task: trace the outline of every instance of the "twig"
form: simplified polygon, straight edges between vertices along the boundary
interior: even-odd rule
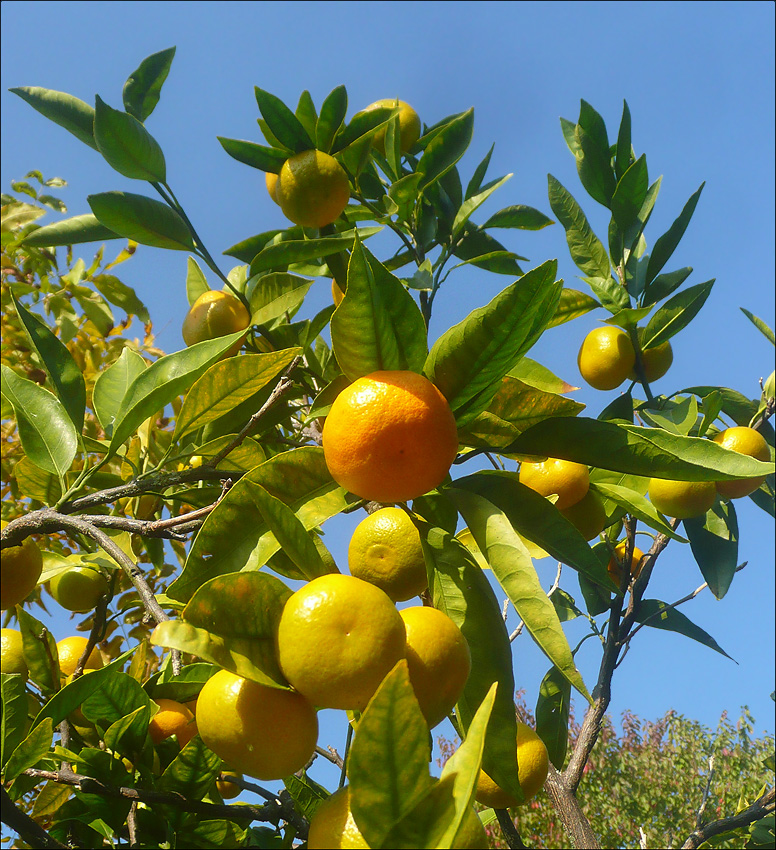
[[[763,424],[765,424],[773,415],[776,410],[776,398],[768,398],[766,404],[760,416],[750,427],[754,430],[759,430]]]
[[[337,751],[334,747],[329,746],[325,749],[316,745],[315,752],[322,756],[339,768],[341,769],[345,766],[343,760],[339,755]]]
[[[338,787],[340,789],[344,786],[346,778],[347,764],[350,748],[353,736],[353,727],[349,721],[347,733],[344,758],[342,759],[341,772]]]
[[[130,847],[137,847],[137,801],[133,801],[130,807],[130,810],[127,816],[127,824],[129,839],[129,843]]]
[[[41,848],[54,848],[66,850],[66,846],[57,841],[28,815],[17,807],[10,798],[4,787],[0,786],[0,795],[2,815],[2,822],[19,835],[25,843],[32,847]]]
[[[774,812],[776,789],[771,788],[745,809],[733,816],[715,821],[695,830],[687,839],[682,846],[682,850],[695,850],[712,837],[750,824]]]
[[[96,646],[105,636],[107,609],[112,594],[108,593],[101,597],[95,608],[92,626],[85,648],[77,663],[72,676],[73,681],[82,676],[85,667],[89,657]]]
[[[554,582],[550,589],[547,592],[547,597],[550,599],[558,588],[562,571],[562,565],[559,561],[556,577]],[[514,641],[522,632],[525,625],[523,620],[521,619],[516,628],[510,635],[509,638],[510,643]],[[504,611],[504,618],[506,622],[506,605],[508,600],[505,600]]]
[[[505,598],[502,607],[502,618],[506,624],[507,619],[509,600],[508,598]]]
[[[515,824],[506,809],[494,809],[495,813],[505,839],[510,850],[526,850],[526,846],[523,842],[516,828]]]
[[[714,774],[714,755],[712,754],[709,758],[708,764],[709,770],[701,804],[698,811],[696,819],[696,830],[701,828],[703,821],[703,817],[709,797]]]

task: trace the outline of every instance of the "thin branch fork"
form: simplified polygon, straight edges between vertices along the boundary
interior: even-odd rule
[[[27,814],[17,807],[10,798],[5,788],[0,785],[0,799],[2,803],[2,822],[15,832],[28,844],[32,847],[59,850],[67,850],[66,846],[60,843],[55,839]]]
[[[773,813],[776,808],[776,789],[772,788],[756,800],[748,807],[736,815],[711,822],[697,829],[690,835],[682,846],[682,850],[695,850],[710,838],[732,830],[747,826]]]

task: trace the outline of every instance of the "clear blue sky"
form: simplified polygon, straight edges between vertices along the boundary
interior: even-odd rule
[[[379,98],[399,96],[412,104],[427,124],[474,105],[476,137],[460,166],[465,180],[494,141],[491,175],[513,172],[514,178],[488,202],[477,221],[508,204],[525,203],[550,213],[546,190],[549,171],[575,194],[601,236],[605,235],[603,210],[584,195],[560,131],[559,116],[576,120],[581,97],[597,107],[615,136],[624,97],[631,107],[636,154],[646,152],[652,178],[664,174],[660,198],[646,234],[652,245],[703,180],[707,183],[690,228],[671,264],[695,267],[689,284],[717,278],[714,292],[693,325],[674,339],[675,366],[657,389],[666,394],[697,383],[730,386],[752,397],[773,368],[773,349],[738,310],[742,306],[774,324],[774,4],[764,2],[346,3],[48,3],[2,3],[2,187],[33,169],[67,178],[69,215],[87,212],[86,195],[117,188],[143,193],[145,188],[116,174],[92,151],[6,91],[11,86],[36,85],[66,91],[92,103],[95,93],[120,108],[122,83],[143,57],[175,44],[178,51],[160,103],[147,125],[165,151],[170,183],[215,257],[236,241],[286,222],[265,191],[263,175],[227,157],[216,135],[260,141],[253,85],[266,88],[293,106],[306,88],[318,105],[335,85],[347,85],[351,113]],[[652,719],[671,708],[713,726],[722,711],[749,704],[762,728],[773,731],[773,523],[747,500],[738,503],[741,532],[740,560],[749,562],[722,603],[706,592],[681,610],[715,637],[740,665],[671,633],[643,630],[614,680],[613,716],[627,709]],[[159,345],[169,352],[183,346],[179,331],[185,311],[185,254],[144,248],[119,272],[151,308]],[[432,338],[480,305],[510,281],[468,268],[451,275],[432,323]],[[580,382],[575,357],[582,338],[604,315],[599,311],[546,334],[531,354],[574,385]],[[687,548],[673,543],[660,561],[648,595],[672,602],[703,582]],[[555,256],[568,285],[579,287],[560,226],[537,233],[504,233],[508,247],[530,258],[527,269]],[[532,705],[548,663],[524,634],[515,647],[516,680]],[[355,517],[327,523],[327,542],[341,565]],[[594,684],[599,654],[588,641],[578,659],[589,687]],[[615,396],[583,388],[575,393],[594,416]],[[329,301],[326,285],[311,290],[310,315]],[[341,745],[343,723],[334,730],[327,719],[320,742]],[[537,569],[549,587],[555,566],[541,560]],[[577,620],[567,626],[572,645],[584,631]],[[569,569],[562,586],[580,595]],[[69,631],[62,619],[57,637]]]

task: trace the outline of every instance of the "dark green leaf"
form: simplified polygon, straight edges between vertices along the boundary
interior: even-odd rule
[[[315,106],[309,91],[305,89],[301,94],[295,111],[295,115],[307,132],[311,140],[316,138],[316,126],[318,117]]]
[[[94,137],[93,129],[94,119],[94,111],[92,107],[74,96],[65,93],[38,87],[17,87],[9,90],[23,99],[43,115],[70,132],[80,140],[96,150],[98,149]]]
[[[671,528],[661,517],[651,503],[644,495],[630,488],[601,481],[595,484],[594,488],[604,497],[626,509],[628,513],[639,519],[665,536],[683,543],[688,541],[675,532]]]
[[[645,288],[642,300],[643,306],[650,306],[667,297],[679,287],[689,276],[693,272],[693,267],[685,267],[676,271],[659,275]]]
[[[608,143],[601,141],[595,133],[590,133],[582,124],[577,124],[575,134],[578,145],[576,160],[578,174],[581,182],[588,193],[592,198],[610,209],[613,194],[615,189],[615,180],[611,165]]]
[[[631,130],[631,115],[627,102],[623,101],[623,112],[619,129],[616,147],[615,166],[615,174],[618,181],[630,167],[632,155]]]
[[[121,238],[119,234],[114,232],[100,223],[93,214],[84,214],[33,230],[23,239],[21,244],[28,247],[52,247]]]
[[[322,237],[315,239],[293,240],[266,245],[259,253],[254,256],[250,264],[249,275],[252,277],[262,271],[285,266],[291,263],[296,263],[329,256],[351,248],[356,238],[365,239],[383,229],[379,227],[367,227],[358,231],[352,230],[333,236]]]
[[[96,95],[94,123],[94,136],[98,149],[108,164],[122,175],[130,178],[164,183],[166,179],[166,168],[164,156],[160,146],[139,120],[132,115],[112,108]]]
[[[147,309],[138,297],[134,289],[128,286],[115,276],[107,274],[98,274],[91,279],[95,287],[105,298],[110,303],[123,309],[128,315],[135,315],[145,324],[150,323],[150,316]]]
[[[639,604],[636,615],[637,622],[642,623],[651,627],[675,632],[691,638],[733,660],[717,643],[708,633],[693,623],[683,614],[675,608],[669,608],[666,603],[658,600],[644,599]]]
[[[529,230],[540,230],[555,222],[535,208],[523,205],[514,205],[505,208],[494,214],[483,224],[481,228],[513,228]]]
[[[161,88],[167,77],[177,48],[172,47],[153,54],[145,58],[138,67],[128,78],[123,89],[123,101],[126,111],[136,118],[139,122],[144,122],[151,114],[159,101]]]
[[[771,343],[772,345],[776,345],[776,338],[774,335],[774,331],[761,319],[744,308],[740,308],[744,314]]]
[[[524,258],[506,250],[504,246],[485,231],[469,223],[464,228],[464,236],[456,245],[453,252],[455,256],[473,264],[477,267],[496,273],[514,276],[519,276],[523,274],[522,270],[515,260]]]
[[[118,359],[107,369],[99,373],[93,388],[93,407],[108,439],[112,434],[116,414],[129,387],[133,382],[147,367],[146,361],[134,350],[125,345]]]
[[[246,263],[250,263],[260,250],[270,243],[278,234],[287,233],[290,229],[293,233],[294,227],[287,230],[274,229],[248,238],[232,246],[222,253],[226,255],[231,256]],[[303,229],[299,228],[300,237]]]
[[[554,315],[548,327],[554,327],[579,317],[593,310],[602,306],[598,300],[587,294],[570,288],[564,287],[561,292],[559,303]]]
[[[475,210],[480,206],[500,187],[512,177],[511,173],[500,180],[494,182],[481,192],[465,201],[459,208],[456,214],[451,228],[453,239],[459,235]],[[489,222],[482,226],[483,230],[489,226],[494,227],[513,227],[518,226],[513,224],[492,224],[490,219]],[[505,214],[500,221],[510,221],[509,213],[517,208],[511,207],[500,211]],[[457,169],[451,169],[447,175],[455,173]],[[493,217],[498,220],[499,212]]]
[[[658,238],[651,253],[647,273],[647,284],[651,283],[660,272],[678,245],[689,223],[706,182],[704,182],[690,198],[677,218],[666,233]]]
[[[363,110],[354,115],[350,123],[343,127],[336,133],[332,146],[332,153],[344,152],[348,147],[359,148],[363,145],[371,148],[371,141],[375,133],[390,120],[395,111],[395,107],[378,107],[368,110]]]
[[[87,200],[94,214],[102,224],[120,235],[142,244],[175,250],[193,251],[195,246],[188,227],[179,214],[163,203],[144,196],[126,192],[114,191],[87,196]]]
[[[489,164],[495,145],[496,144],[492,144],[490,149],[486,155],[476,168],[470,181],[467,186],[464,199],[468,199],[479,192]]]
[[[739,534],[736,514],[733,502],[718,500],[709,512],[703,516],[684,520],[684,528],[689,539],[693,554],[702,574],[712,592],[717,599],[722,599],[727,592],[733,579],[738,561],[738,540]]]
[[[294,315],[301,305],[313,282],[312,280],[283,272],[264,274],[250,284],[249,299],[252,325],[267,325],[271,327],[274,320]]]
[[[159,779],[157,786],[160,791],[174,792],[193,800],[201,800],[211,787],[221,769],[221,759],[207,748],[197,734],[180,752],[165,770]]]
[[[290,109],[277,97],[258,87],[254,87],[255,95],[261,113],[272,133],[284,146],[297,153],[312,149],[316,146],[302,124]]]
[[[668,340],[689,324],[702,307],[711,291],[715,279],[713,279],[685,289],[675,295],[662,307],[656,311],[650,320],[643,334],[643,348],[649,348],[654,347]]]
[[[606,250],[590,226],[584,213],[572,195],[552,175],[548,175],[548,192],[550,205],[557,218],[564,228],[569,249],[573,261],[587,276],[609,279],[610,265]]]
[[[0,678],[0,698],[2,710],[0,717],[0,764],[4,765],[25,736],[25,729],[27,725],[27,702],[24,679],[21,674],[11,674],[1,673]]]
[[[585,277],[584,279],[590,287],[602,306],[614,315],[623,310],[630,308],[631,303],[627,289],[620,284],[615,278],[611,277],[599,278],[601,277]]]
[[[456,164],[463,155],[468,147],[472,137],[474,114],[473,109],[469,109],[453,120],[432,139],[425,149],[418,163],[416,171],[423,175],[419,188],[422,190],[436,181]]]
[[[619,180],[611,200],[612,214],[619,228],[625,233],[636,222],[646,197],[649,183],[646,156],[642,155],[638,160],[631,165]]]
[[[25,770],[34,767],[38,762],[51,749],[53,738],[53,727],[49,718],[33,728],[27,736],[15,749],[5,765],[3,776],[4,782],[11,782]]]
[[[291,796],[298,811],[307,819],[311,820],[321,803],[329,797],[329,792],[321,785],[309,777],[306,772],[302,770],[301,775],[291,775],[283,778],[283,783]]]
[[[316,147],[325,152],[330,152],[333,141],[345,118],[348,103],[347,92],[344,85],[339,85],[327,96],[322,105],[315,129]]]
[[[248,141],[232,139],[218,136],[218,140],[224,149],[230,156],[238,161],[265,172],[278,173],[288,157],[288,154],[275,148],[267,147]]]
[[[547,748],[549,759],[558,771],[563,769],[568,741],[568,728],[570,701],[570,683],[554,665],[544,677],[540,685],[535,713],[536,719],[536,731]]]
[[[576,136],[576,123],[561,117],[560,120],[562,132],[567,145],[572,154],[576,157],[582,152]]]

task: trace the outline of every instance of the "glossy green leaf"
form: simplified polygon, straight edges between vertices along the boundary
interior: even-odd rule
[[[174,699],[180,702],[187,702],[197,697],[205,683],[218,672],[219,667],[213,664],[201,662],[184,665],[180,672],[177,676],[171,665],[164,666],[161,670],[144,683],[144,687],[152,699],[167,698]]]
[[[27,724],[27,703],[24,679],[21,674],[11,674],[1,673],[0,678],[0,699],[2,710],[0,717],[0,764],[4,765],[16,748],[25,739],[25,728]]]
[[[168,75],[175,54],[176,48],[172,47],[147,56],[127,79],[123,88],[123,101],[126,111],[139,121],[144,122],[150,115],[158,103],[162,86]]]
[[[60,673],[55,639],[47,627],[21,606],[16,606],[16,612],[22,637],[24,658],[28,668],[30,678],[41,690],[43,694],[55,693],[59,688]]]
[[[309,135],[311,139],[315,139],[315,132],[318,115],[311,95],[308,90],[304,90],[300,95],[295,112],[295,115]]]
[[[224,149],[233,159],[262,171],[277,174],[280,170],[288,157],[287,153],[276,148],[263,146],[253,142],[217,136],[217,139]]]
[[[290,109],[276,96],[258,87],[254,87],[255,96],[261,113],[272,133],[283,145],[297,153],[312,149],[316,146],[302,124]]]
[[[370,847],[381,847],[391,827],[408,813],[431,783],[429,771],[430,751],[429,732],[410,681],[406,660],[402,659],[384,679],[361,716],[348,759],[348,775],[350,782],[350,805],[359,829]]]
[[[495,142],[483,159],[476,168],[467,186],[464,198],[467,200],[479,192],[490,162],[495,145]]]
[[[315,128],[316,148],[325,152],[330,152],[334,138],[342,126],[347,112],[348,99],[346,89],[343,84],[333,89],[323,102]]]
[[[367,227],[338,234],[337,236],[328,236],[315,239],[293,240],[267,245],[251,259],[249,274],[252,277],[260,272],[286,265],[329,256],[352,248],[356,238],[365,239],[379,232],[383,228],[377,227]]]
[[[331,153],[341,153],[351,146],[355,147],[364,144],[371,148],[371,139],[377,131],[388,122],[395,111],[395,107],[377,107],[368,111],[363,110],[355,114],[349,123],[336,133],[331,149]]]
[[[623,111],[617,138],[615,160],[615,175],[618,181],[624,174],[630,166],[632,157],[631,128],[631,115],[627,102],[623,100]]]
[[[548,192],[550,205],[558,220],[564,228],[571,257],[578,268],[590,277],[608,278],[610,273],[610,264],[605,248],[593,231],[583,211],[571,194],[552,175],[548,175]]]
[[[738,544],[739,532],[734,502],[718,500],[714,506],[703,516],[684,520],[684,528],[689,540],[693,554],[704,578],[715,597],[720,600],[725,596],[733,579],[738,562]]]
[[[471,216],[494,192],[508,181],[514,175],[508,174],[461,204],[455,216],[451,230],[453,239],[458,236]],[[491,219],[503,222],[508,221],[510,211],[517,208],[508,208],[498,213],[482,226],[483,230],[488,227],[513,227],[517,225],[506,223],[491,223]],[[453,173],[452,169],[448,174]]]
[[[150,707],[143,705],[111,723],[106,729],[103,737],[106,747],[111,750],[130,757],[142,750],[148,739],[148,729],[152,713]]]
[[[520,616],[533,639],[549,659],[581,694],[592,703],[590,695],[576,666],[556,611],[540,582],[528,552],[505,514],[485,498],[470,491],[453,488],[447,491],[458,507],[481,552],[487,559],[495,576]]]
[[[321,803],[329,797],[329,793],[324,787],[308,776],[303,770],[299,775],[293,774],[283,778],[283,784],[293,800],[296,807],[305,818],[311,820]]]
[[[604,482],[598,482],[594,485],[594,489],[606,498],[626,509],[628,513],[644,522],[650,527],[670,538],[686,544],[687,539],[673,531],[644,495],[635,490],[626,487]]]
[[[159,791],[177,793],[190,800],[200,800],[208,793],[221,769],[222,762],[220,757],[208,749],[197,734],[176,756],[158,780],[157,787]],[[176,817],[184,817],[183,813],[175,813]]]
[[[577,290],[564,287],[561,292],[559,303],[555,313],[548,327],[554,327],[584,315],[593,310],[602,306],[596,298]]]
[[[31,313],[16,298],[11,291],[11,299],[32,346],[38,355],[48,374],[64,407],[77,431],[80,432],[83,428],[86,399],[85,382],[81,371],[67,348],[48,327],[43,320]]]
[[[577,170],[580,181],[590,196],[607,208],[611,208],[612,199],[615,189],[615,181],[611,166],[608,148],[604,149],[585,129],[578,124],[575,130],[578,147],[578,153],[576,158]]]
[[[570,392],[578,388],[555,375],[543,365],[527,357],[522,357],[518,363],[509,371],[508,375],[517,379],[530,386],[548,393],[559,394]]]
[[[14,467],[14,474],[19,490],[23,495],[41,502],[45,505],[52,506],[58,502],[63,493],[60,479],[55,475],[39,468],[27,457],[21,457]]]
[[[444,848],[452,845],[441,842],[448,825],[456,816],[456,804],[454,794],[456,775],[450,773],[444,780],[436,781],[432,780],[414,805],[402,819],[392,825],[382,844],[386,850],[413,850],[420,847],[429,848]]]
[[[94,214],[102,224],[118,234],[141,244],[174,250],[194,251],[194,243],[188,227],[178,213],[163,203],[147,197],[127,192],[112,191],[88,196],[87,200]]]
[[[250,285],[248,294],[251,313],[251,325],[266,325],[274,320],[287,314],[293,316],[301,305],[313,282],[313,280],[284,272],[277,272],[264,275],[260,277]]]
[[[162,183],[166,182],[166,166],[164,156],[160,146],[137,118],[130,114],[113,109],[97,95],[95,101],[94,136],[98,149],[107,163],[119,173],[130,178]]]
[[[774,335],[774,331],[761,319],[744,308],[740,308],[743,313],[766,338],[770,341],[772,345],[776,345],[776,338]]]
[[[114,429],[112,434],[110,452],[114,453],[134,432],[144,420],[157,413],[179,395],[184,392],[237,341],[242,337],[242,331],[237,333],[198,343],[182,351],[167,355],[161,358],[137,376],[128,387],[114,418]]]
[[[44,226],[32,231],[23,239],[21,244],[27,247],[52,247],[108,240],[121,238],[119,234],[114,232],[100,223],[94,215],[90,214],[77,216]]]
[[[19,375],[6,366],[2,364],[2,394],[13,407],[23,451],[33,463],[45,471],[62,476],[70,469],[78,447],[78,433],[65,407],[53,394],[30,380]]]
[[[683,396],[678,395],[668,399],[659,397],[650,402],[639,405],[638,409],[641,420],[647,425],[658,427],[675,434],[688,435],[697,424],[698,412],[697,401],[693,395]]]
[[[641,302],[643,305],[648,307],[667,297],[679,287],[689,276],[693,271],[692,267],[685,267],[676,271],[659,275],[645,288]]]
[[[12,781],[20,775],[24,770],[34,767],[49,751],[52,745],[53,737],[53,727],[49,718],[33,728],[23,741],[21,741],[11,754],[5,766],[3,773],[3,781],[7,783]]]
[[[186,289],[187,300],[191,307],[201,295],[210,290],[206,277],[196,260],[192,257],[187,257],[187,264]]]
[[[585,277],[584,279],[588,284],[601,305],[611,313],[616,314],[630,308],[631,302],[627,290],[614,277]]]
[[[152,709],[151,701],[144,689],[134,678],[120,671],[112,671],[110,675],[102,677],[97,687],[83,700],[82,711],[86,718],[102,729],[106,729],[114,723],[139,708],[147,708],[150,717]],[[81,678],[88,679],[97,675],[93,672]]]
[[[698,200],[705,185],[705,181],[686,203],[682,211],[666,233],[658,238],[650,255],[647,273],[647,284],[651,283],[660,272],[675,250],[684,234],[696,207]]]
[[[277,376],[301,350],[297,348],[261,354],[249,354],[220,361],[211,366],[191,387],[186,396],[182,407],[177,417],[173,441],[178,441],[185,435],[216,419],[253,395]]]
[[[438,387],[450,404],[459,426],[465,425],[487,408],[500,387],[502,379],[536,341],[552,319],[558,304],[563,282],[554,280],[558,264],[554,261],[548,261],[525,275],[500,293],[485,306],[475,310],[461,322],[442,334],[430,351],[423,372]]]
[[[129,388],[134,381],[148,366],[145,360],[135,351],[126,345],[122,350],[118,359],[107,369],[99,373],[94,385],[92,402],[99,421],[105,432],[107,437],[111,437],[116,415]]]
[[[611,202],[612,215],[621,231],[626,232],[637,220],[645,200],[649,186],[646,156],[642,155],[639,159],[634,162],[618,180]]]
[[[535,712],[537,733],[547,748],[550,761],[558,771],[563,769],[567,749],[571,686],[569,682],[554,665],[544,677],[540,685]]]
[[[512,228],[536,231],[540,230],[547,226],[554,224],[554,221],[538,210],[532,207],[523,205],[514,205],[505,208],[494,214],[481,226],[485,228]]]
[[[146,307],[139,299],[134,289],[123,283],[119,278],[109,274],[99,274],[92,277],[92,282],[96,288],[109,303],[122,309],[129,315],[135,315],[145,324],[150,323],[150,316]]]
[[[518,255],[508,251],[504,246],[487,232],[469,222],[464,228],[464,235],[454,247],[453,252],[456,257],[471,263],[477,267],[496,273],[514,276],[519,276],[523,274],[522,269],[515,260],[523,258]]]
[[[426,147],[415,170],[423,176],[418,187],[422,190],[431,185],[451,169],[460,159],[466,151],[472,138],[474,115],[474,110],[470,109],[454,119],[437,134]]]
[[[84,143],[97,150],[97,146],[93,134],[94,111],[92,107],[74,96],[61,92],[39,87],[17,87],[8,90],[19,96],[39,112],[50,120],[66,129]]]
[[[340,368],[351,381],[378,370],[399,370],[420,371],[427,356],[426,329],[422,315],[413,298],[396,278],[356,239],[349,263],[346,295],[331,319],[332,346]]]
[[[668,340],[686,327],[700,310],[710,293],[715,280],[712,280],[686,288],[675,295],[662,307],[655,312],[647,325],[642,338],[644,348],[654,347]]]
[[[636,614],[636,621],[650,627],[677,632],[698,642],[733,660],[717,643],[710,635],[691,621],[683,614],[675,608],[670,608],[662,601],[651,599],[645,599],[640,602]]]

